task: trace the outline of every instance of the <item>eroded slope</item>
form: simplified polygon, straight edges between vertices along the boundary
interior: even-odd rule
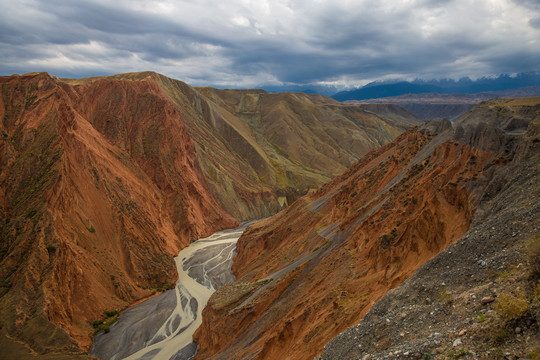
[[[311,196],[302,198],[284,212],[255,225],[238,242],[239,253],[233,268],[238,278],[237,282],[216,292],[206,309],[203,325],[195,335],[199,346],[199,358],[206,358],[309,359],[320,353],[327,342],[350,325],[357,323],[384,294],[408,278],[424,263],[438,254],[468,230],[478,204],[501,189],[494,188],[492,180],[498,169],[507,166],[517,146],[516,140],[538,112],[538,100],[530,99],[528,103],[486,104],[491,110],[479,108],[454,130],[448,122],[430,123],[421,129],[411,130],[397,138],[394,142],[368,154],[343,174]],[[493,117],[491,113],[500,105],[510,113],[515,113],[521,121],[511,121],[506,117]],[[500,128],[510,123],[519,124],[509,133]]]
[[[266,131],[258,130],[240,112],[231,110],[231,103],[207,96],[184,83],[150,72],[75,80],[61,80],[42,73],[0,78],[2,93],[0,100],[0,211],[2,215],[0,226],[0,347],[15,358],[38,355],[46,357],[81,356],[91,343],[92,323],[99,324],[106,311],[118,310],[171,284],[176,278],[173,257],[192,240],[224,228],[234,227],[239,221],[273,214],[310,188],[319,186],[346,165],[336,160],[348,158],[334,152],[325,155],[323,168],[317,168],[317,157],[293,157],[270,142]],[[404,128],[357,108],[350,117],[366,117],[373,126],[365,132],[377,135],[377,127],[384,129],[373,146],[389,141]],[[309,100],[302,114],[291,117],[295,121],[307,117],[320,99],[298,99],[295,106]],[[329,118],[317,123],[319,133],[335,128],[344,121],[340,115],[341,123]],[[315,147],[323,147],[325,139],[306,139],[303,151],[315,153]],[[252,91],[240,91],[240,98],[249,97]],[[278,121],[293,121],[283,114]],[[275,121],[265,121],[268,127]]]
[[[43,353],[68,348],[75,352],[90,346],[91,322],[102,317],[104,310],[121,309],[135,300],[150,294],[153,289],[175,281],[176,273],[172,257],[192,240],[221,228],[235,226],[237,221],[220,208],[206,186],[188,134],[175,115],[174,110],[156,95],[144,97],[152,83],[93,83],[88,87],[73,88],[45,74],[2,78],[2,131],[1,158],[2,264],[1,268],[2,288],[2,331],[27,344],[34,352]]]

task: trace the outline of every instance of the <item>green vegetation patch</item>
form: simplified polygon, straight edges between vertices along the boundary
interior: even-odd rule
[[[101,332],[109,333],[110,331],[110,326],[115,323],[118,319],[120,313],[116,310],[107,310],[105,311],[104,312],[104,318],[92,322],[92,326],[94,329],[94,334],[97,334]]]

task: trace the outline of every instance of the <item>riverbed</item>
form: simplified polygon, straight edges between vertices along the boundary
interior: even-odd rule
[[[192,338],[193,334],[202,322],[202,311],[211,295],[220,287],[234,281],[234,276],[231,271],[232,260],[236,252],[236,242],[250,223],[246,223],[235,229],[218,232],[204,239],[200,239],[181,251],[175,259],[178,272],[178,280],[174,289],[130,308],[122,313],[117,322],[110,327],[110,332],[96,335],[89,354],[104,360],[144,360],[148,359],[163,360],[180,360],[189,359],[195,355],[197,347]]]

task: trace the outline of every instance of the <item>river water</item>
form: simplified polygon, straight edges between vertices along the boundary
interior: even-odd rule
[[[104,360],[118,360],[122,359],[137,360],[177,360],[190,359],[196,352],[197,346],[192,339],[192,335],[202,322],[202,311],[212,293],[218,288],[235,280],[231,271],[232,259],[236,253],[236,242],[249,223],[235,229],[218,232],[207,238],[200,239],[181,251],[175,259],[178,271],[178,281],[174,290],[170,290],[159,296],[150,299],[123,312],[116,323],[110,327],[110,332],[96,335],[89,354]]]

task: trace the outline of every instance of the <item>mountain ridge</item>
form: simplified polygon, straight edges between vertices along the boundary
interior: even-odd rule
[[[274,123],[295,124],[307,117],[302,112],[316,110],[322,116],[333,114],[333,118],[314,120],[322,129],[338,129],[337,124],[348,123],[349,132],[340,132],[333,142],[351,141],[352,134],[369,135],[362,145],[343,155],[338,152],[320,152],[313,144],[323,144],[331,138],[313,138],[306,132],[303,147],[278,148],[272,144],[287,137],[279,127],[271,132],[275,138],[263,146],[258,138],[269,136],[266,132],[255,133],[248,122],[231,110],[250,97],[250,90],[228,99],[225,92],[215,91],[214,101],[185,83],[151,72],[142,72],[87,79],[64,80],[42,73],[1,77],[0,120],[0,163],[0,209],[3,219],[0,223],[0,335],[0,346],[14,356],[24,358],[33,353],[46,358],[83,357],[91,342],[92,326],[104,321],[103,313],[119,310],[140,299],[171,286],[177,275],[173,258],[189,242],[218,230],[236,226],[238,221],[271,215],[311,188],[316,188],[370,149],[387,142],[408,126],[401,114],[388,122],[356,105],[336,105],[317,96],[308,98],[291,94],[269,95],[270,103],[255,115]],[[319,164],[316,156],[326,159]]]
[[[358,100],[351,100],[346,102],[359,103],[390,103],[398,105],[406,109],[424,121],[447,118],[451,121],[456,121],[475,106],[483,101],[496,98],[507,98],[532,97],[540,95],[540,86],[532,86],[508,90],[484,92],[469,94],[441,94],[437,93],[407,94],[398,96],[372,99]]]

